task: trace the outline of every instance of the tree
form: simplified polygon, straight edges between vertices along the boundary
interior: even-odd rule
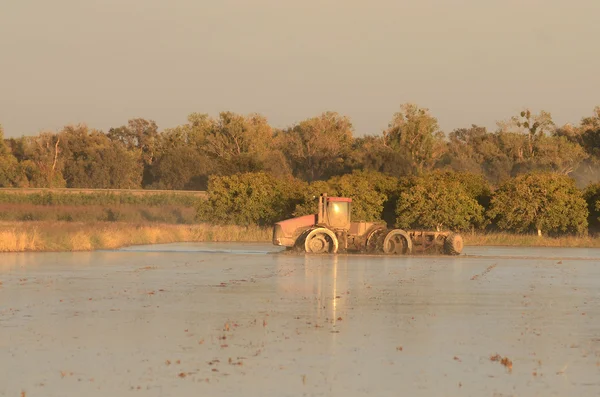
[[[553,137],[541,136],[535,143],[535,151],[537,154],[533,162],[534,168],[541,170],[555,172],[566,175],[572,174],[588,156],[583,148],[579,145],[569,141],[566,137],[560,136],[551,136]]]
[[[198,149],[200,149],[206,142],[207,135],[209,130],[212,126],[213,122],[207,114],[194,112],[187,116],[188,123],[182,126],[183,131],[182,136],[187,144],[191,145]]]
[[[596,231],[600,231],[600,182],[595,184],[591,185],[584,191],[584,198],[586,201],[589,214],[588,219],[589,226],[591,230]]]
[[[318,198],[322,193],[326,193],[330,196],[337,196],[337,191],[326,181],[314,181],[310,183],[306,183],[300,194],[300,200],[296,204],[293,213],[294,217],[315,214],[318,212]]]
[[[59,135],[51,132],[42,132],[38,136],[30,137],[25,137],[19,140],[19,159],[31,187],[65,187],[66,183],[63,176],[64,163],[62,153],[62,143]]]
[[[90,129],[84,124],[66,126],[58,136],[62,140],[64,161],[63,172],[68,187],[91,188],[117,188],[128,189],[141,187],[143,166],[139,160],[141,149],[136,149],[134,145],[128,148],[122,140],[112,140],[105,134],[98,130]]]
[[[264,117],[257,114],[253,114],[246,117],[230,112],[221,112],[218,120],[214,121],[208,130],[204,147],[205,152],[216,161],[221,173],[225,175],[241,172],[253,172],[262,171],[262,160],[269,147],[272,134],[272,130]]]
[[[378,172],[387,175],[398,177],[413,175],[416,171],[412,163],[410,155],[403,151],[397,151],[385,145],[384,138],[379,136],[367,136],[354,139],[351,153],[349,158],[350,168],[354,169]]]
[[[301,195],[304,188],[302,182],[291,179],[283,180],[263,172],[257,173],[243,173],[227,176],[213,176],[209,177],[208,198],[199,202],[198,207],[198,220],[220,224],[255,225],[265,226],[271,225],[280,220],[290,218],[295,207],[301,200]]]
[[[302,200],[298,203],[294,212],[294,216],[313,214],[317,213],[318,207],[317,197],[324,193],[333,196],[347,197],[352,198],[351,217],[353,221],[378,221],[384,219],[384,212],[391,196],[396,192],[398,182],[396,178],[390,177],[383,174],[371,171],[362,171],[356,170],[350,174],[333,177],[326,181],[314,181],[303,189]]]
[[[446,182],[457,182],[464,188],[469,197],[476,200],[484,209],[488,208],[491,199],[492,191],[489,183],[483,175],[469,172],[456,172],[439,170],[432,173],[433,177]]]
[[[555,134],[557,137],[565,139],[574,146],[583,148],[584,153],[583,158],[569,175],[576,179],[578,186],[583,188],[600,180],[600,105],[594,109],[594,115],[590,117],[583,117],[579,125],[575,126],[568,124],[556,130]],[[565,152],[565,157],[570,158]]]
[[[501,185],[492,198],[488,216],[502,230],[521,232],[537,231],[539,236],[543,233],[565,233],[586,234],[588,223],[587,221],[588,213],[586,202],[581,191],[576,188],[574,180],[566,176],[554,173],[528,173],[517,177]]]
[[[582,119],[580,128],[582,137],[581,141],[582,145],[588,153],[598,159],[600,159],[600,105],[594,108],[594,115],[590,117],[586,117]]]
[[[525,110],[518,116],[513,117],[507,122],[498,123],[501,129],[495,134],[498,148],[506,155],[508,160],[506,164],[510,166],[510,177],[535,171],[548,172],[555,172],[569,175],[578,169],[587,156],[585,152],[576,141],[576,134],[572,130],[565,128],[556,128],[549,112],[542,111],[537,115],[532,114],[529,110]]]
[[[445,147],[443,141],[444,134],[440,130],[438,124],[437,119],[430,115],[428,109],[424,108],[420,108],[414,104],[408,103],[401,105],[400,112],[395,113],[392,120],[388,125],[388,129],[384,131],[384,144],[395,151],[409,156],[412,166],[420,173],[425,170],[431,169],[439,158],[443,155]]]
[[[0,187],[19,187],[28,184],[24,172],[17,160],[12,154],[9,147],[6,144],[4,138],[4,132],[1,124],[0,126]]]
[[[554,133],[555,126],[550,113],[542,110],[539,114],[532,114],[528,108],[520,112],[519,116],[514,116],[508,121],[498,123],[501,132],[514,132],[524,134],[527,140],[527,149],[526,154],[530,157],[535,157],[534,142],[540,137]]]
[[[161,149],[161,153],[153,165],[152,170],[152,179],[154,182],[149,187],[156,189],[179,190],[205,190],[208,185],[208,177],[210,174],[211,165],[209,159],[188,146],[178,144],[175,146],[168,146]]]
[[[9,153],[9,149],[7,145],[6,144],[4,137],[4,130],[1,124],[0,125],[0,157]]]
[[[216,170],[210,158],[203,150],[206,140],[207,131],[212,127],[212,121],[204,114],[193,113],[188,116],[188,123],[164,131],[159,135],[157,143],[157,156],[151,167],[152,181],[151,187],[157,189],[177,189],[203,190],[207,189],[208,176]]]
[[[598,176],[600,173],[600,106],[597,106],[594,110],[595,114],[591,117],[587,117],[582,119],[579,129],[581,136],[580,141],[583,148],[589,156],[585,164],[587,166],[587,170],[591,177],[590,180],[596,182],[600,179]]]
[[[423,176],[409,178],[401,182],[396,210],[396,226],[402,228],[426,228],[460,230],[485,227],[484,209],[474,197],[474,191],[469,191],[458,178],[454,177],[451,173],[434,172]]]
[[[486,128],[474,125],[470,128],[464,128],[456,129],[449,134],[448,148],[439,164],[455,171],[467,171],[475,173],[482,173],[482,165],[484,160],[482,154],[478,152],[478,147],[481,142],[485,140],[488,134]]]
[[[509,154],[515,149],[506,147],[507,140],[507,136],[490,133],[483,127],[473,125],[469,128],[462,128],[452,131],[449,135],[448,149],[439,163],[442,168],[460,172],[466,172],[474,174],[483,174],[492,183],[497,184],[509,178],[514,164],[514,158]],[[515,137],[520,140],[520,136]]]
[[[352,198],[351,217],[352,221],[378,221],[382,219],[382,215],[384,208],[384,204],[389,197],[382,191],[386,187],[376,185],[377,179],[370,180],[369,176],[374,174],[367,174],[358,172],[353,173],[331,178],[328,182],[337,196]]]
[[[278,141],[282,151],[290,162],[293,175],[308,181],[325,179],[343,172],[352,148],[353,137],[352,132],[353,128],[349,119],[334,112],[325,112],[319,116],[303,121],[291,128],[278,132]]]
[[[139,152],[139,161],[141,161],[143,168],[143,177],[142,182],[144,186],[148,185],[152,183],[151,174],[151,167],[156,158],[156,154],[157,141],[159,133],[157,124],[152,120],[146,120],[142,118],[129,119],[127,126],[123,126],[116,128],[110,128],[107,135],[110,140],[121,142],[129,152]]]

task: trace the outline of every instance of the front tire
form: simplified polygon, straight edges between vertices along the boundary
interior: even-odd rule
[[[309,232],[304,241],[304,248],[306,253],[324,254],[325,253],[337,253],[338,249],[338,241],[335,235],[329,230],[325,228],[312,229],[314,230]]]

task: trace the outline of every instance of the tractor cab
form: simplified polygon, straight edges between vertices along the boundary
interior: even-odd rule
[[[320,194],[319,201],[317,219],[317,224],[322,225],[334,230],[349,230],[351,225],[351,211],[352,199],[344,197],[328,197],[327,194]]]
[[[458,255],[462,250],[463,244],[461,236],[453,232],[413,231],[407,231],[399,229],[390,229],[384,221],[364,222],[351,222],[352,199],[347,197],[329,197],[324,193],[318,197],[318,213],[287,219],[275,223],[273,230],[273,244],[303,251],[309,253],[334,253],[348,251],[407,255],[417,251],[422,252],[428,251],[435,252],[441,251],[450,255]]]

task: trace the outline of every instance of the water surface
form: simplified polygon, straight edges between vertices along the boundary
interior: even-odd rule
[[[566,396],[595,396],[600,394],[600,249],[467,247],[461,257],[314,256],[290,255],[269,244],[212,243],[155,245],[89,253],[30,253],[0,254],[0,396],[105,396],[185,396],[189,395],[230,396]],[[511,360],[512,370],[489,357],[498,354]]]

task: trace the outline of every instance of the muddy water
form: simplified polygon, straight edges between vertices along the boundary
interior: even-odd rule
[[[295,256],[277,253],[277,247],[260,244],[178,244],[148,247],[134,247],[118,251],[69,254],[0,254],[0,396],[199,396],[537,396],[600,396],[600,249],[543,249],[467,248],[464,257],[429,257]],[[498,353],[497,362],[489,359]]]

